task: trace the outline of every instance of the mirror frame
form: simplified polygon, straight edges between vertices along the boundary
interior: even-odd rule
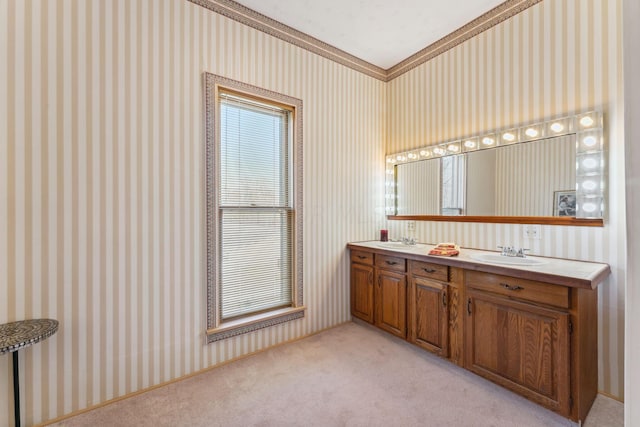
[[[604,159],[603,114],[597,110],[572,116],[564,116],[543,122],[495,131],[483,135],[426,146],[403,152],[386,155],[385,208],[388,220],[404,220],[491,223],[508,223],[603,227],[605,209],[604,186]],[[600,207],[599,216],[589,216],[585,209],[580,217],[544,216],[482,216],[396,215],[396,169],[397,165],[471,152],[483,149],[492,149],[520,143],[536,141],[565,135],[576,135],[576,195],[579,200],[590,202],[593,208]],[[595,156],[600,162],[587,172],[578,160],[581,155]],[[580,185],[581,180],[587,178],[599,185],[589,187]]]

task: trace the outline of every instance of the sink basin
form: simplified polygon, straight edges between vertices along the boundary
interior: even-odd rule
[[[474,254],[469,257],[476,260],[487,263],[507,265],[532,266],[542,265],[547,263],[547,261],[536,258],[526,258],[516,257],[502,256],[498,254]]]
[[[384,249],[405,250],[403,251],[412,250],[420,250],[425,248],[428,246],[423,244],[407,245],[401,242],[380,242],[376,245]]]

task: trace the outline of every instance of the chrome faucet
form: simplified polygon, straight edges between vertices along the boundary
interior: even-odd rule
[[[518,257],[522,258],[526,258],[526,256],[525,251],[529,251],[529,249],[522,248],[518,248],[514,246],[498,246],[499,249],[501,249],[501,256]]]
[[[402,237],[401,240],[402,243],[406,245],[415,245],[417,244],[417,240],[413,237]]]

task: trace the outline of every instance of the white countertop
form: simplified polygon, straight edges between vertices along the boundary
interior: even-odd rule
[[[529,258],[544,261],[542,265],[510,265],[486,262],[473,258],[472,255],[487,254],[499,254],[499,252],[464,248],[460,248],[459,255],[452,257],[427,255],[435,245],[424,244],[395,248],[382,247],[378,241],[350,242],[349,247],[375,250],[376,252],[397,253],[412,259],[416,259],[474,270],[503,274],[510,274],[518,277],[531,278],[551,283],[564,284],[568,286],[587,288],[594,288],[610,274],[610,268],[608,264],[547,257],[527,256]]]

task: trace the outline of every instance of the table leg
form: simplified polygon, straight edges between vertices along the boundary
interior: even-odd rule
[[[13,377],[14,399],[14,409],[15,427],[20,427],[20,405],[19,382],[18,355],[18,351],[13,351]]]

